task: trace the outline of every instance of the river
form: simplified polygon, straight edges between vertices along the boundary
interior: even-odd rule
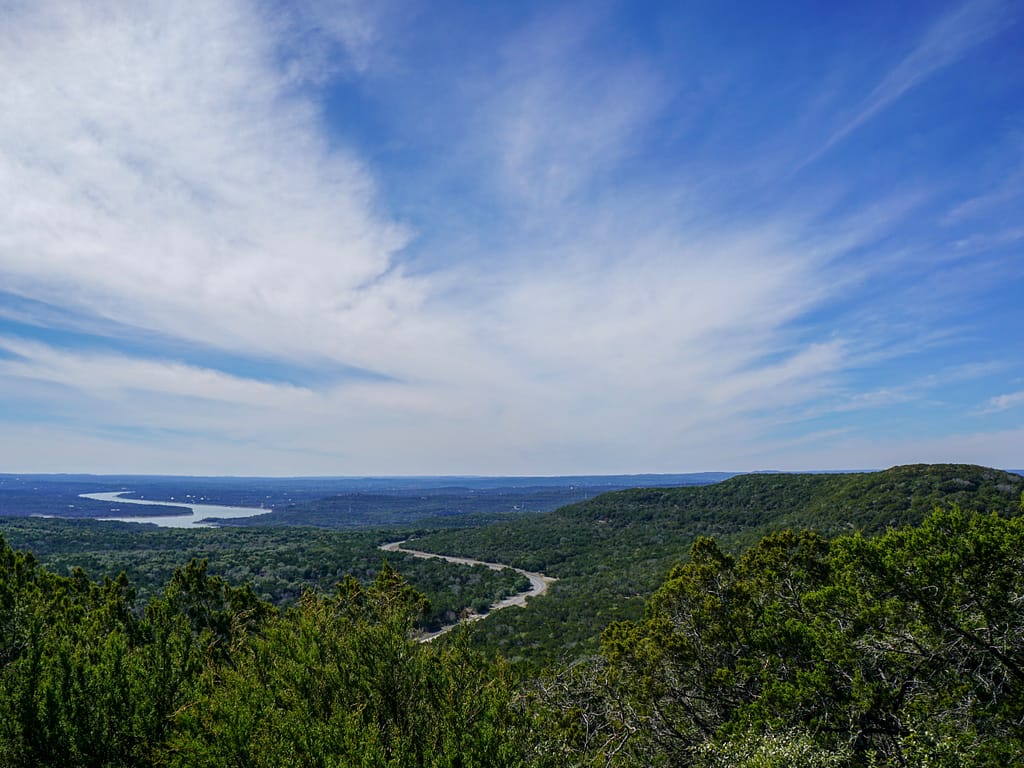
[[[174,502],[151,499],[141,499],[125,498],[123,494],[131,491],[80,494],[80,497],[99,501],[119,504],[154,505],[177,507],[189,510],[188,514],[175,515],[141,516],[118,515],[102,517],[98,520],[138,523],[146,523],[169,528],[185,528],[216,527],[216,522],[206,522],[221,519],[233,519],[251,517],[271,512],[271,509]]]
[[[217,519],[233,519],[251,517],[268,513],[271,509],[226,506],[145,499],[124,498],[124,494],[132,491],[120,491],[80,494],[80,497],[108,503],[136,505],[155,505],[177,507],[189,510],[188,515],[132,516],[122,515],[97,518],[102,521],[146,523],[169,528],[188,528],[215,527]],[[488,614],[471,613],[458,622],[444,627],[438,631],[420,636],[420,642],[428,642],[464,623],[478,620],[495,611],[514,606],[525,606],[528,598],[545,594],[549,588],[557,579],[544,574],[517,568],[511,568],[529,580],[531,586],[530,590],[509,597],[491,605]],[[403,540],[380,545],[380,549],[391,552],[402,552],[418,558],[437,558],[456,564],[485,566],[493,570],[500,570],[513,567],[504,564],[482,561],[471,558],[444,555],[406,548],[401,545],[407,543]]]
[[[524,576],[530,581],[531,589],[502,600],[491,605],[487,614],[472,613],[455,623],[444,627],[436,632],[425,634],[419,638],[420,642],[428,642],[464,623],[480,620],[498,610],[513,606],[525,607],[528,598],[545,594],[549,587],[558,579],[541,573],[528,571],[503,564],[477,560],[472,558],[444,555],[402,547],[407,542],[403,540],[380,545],[380,549],[391,552],[402,552],[418,558],[430,559],[434,558],[457,564],[468,565],[482,565],[494,570],[509,568]]]

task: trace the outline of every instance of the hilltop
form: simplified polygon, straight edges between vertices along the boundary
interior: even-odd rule
[[[874,535],[896,526],[919,523],[933,508],[959,506],[965,510],[1010,515],[1019,513],[1024,477],[997,469],[957,464],[899,466],[880,472],[840,474],[753,474],[737,476],[714,485],[615,491],[553,511],[484,527],[432,533],[417,539],[417,548],[502,562],[560,578],[547,597],[533,601],[528,612],[507,612],[480,625],[477,640],[516,658],[584,653],[594,649],[599,631],[612,620],[640,617],[645,601],[673,566],[683,561],[697,536],[715,536],[726,550],[740,551],[769,532],[788,528],[813,530],[828,536],[856,531]]]

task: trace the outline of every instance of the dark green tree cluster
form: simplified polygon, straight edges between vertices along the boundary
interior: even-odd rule
[[[349,574],[368,584],[373,581],[384,557],[378,546],[382,541],[403,537],[396,531],[335,531],[308,528],[218,529],[173,529],[98,521],[27,518],[0,518],[3,535],[15,548],[30,550],[47,570],[68,576],[77,567],[97,576],[126,573],[142,606],[152,597],[160,596],[175,570],[190,559],[207,560],[210,573],[223,577],[235,588],[248,584],[260,598],[280,606],[293,605],[307,588],[329,591]],[[510,569],[495,571],[483,566],[456,565],[437,559],[421,559],[397,551],[387,554],[388,561],[412,585],[429,598],[429,610],[417,621],[420,628],[430,632],[455,621],[467,609],[483,607],[530,588],[528,580]]]
[[[46,572],[30,554],[13,551],[0,539],[0,766],[410,766],[516,766],[523,755],[522,718],[513,700],[513,684],[506,669],[469,650],[464,638],[442,645],[416,643],[411,634],[413,620],[426,608],[425,600],[386,565],[368,588],[348,577],[330,598],[310,592],[283,614],[245,588],[233,588],[196,561],[176,572],[162,595],[137,614],[131,589],[125,578],[94,584],[80,570],[66,578]]]
[[[919,526],[894,529],[879,537],[845,536],[828,541],[810,532],[772,534],[735,559],[708,537],[694,543],[689,563],[676,568],[654,596],[642,621],[613,624],[603,633],[601,657],[549,677],[535,694],[561,726],[546,748],[570,763],[592,765],[795,766],[1001,766],[1021,764],[1024,746],[1024,520],[954,511],[936,511]]]

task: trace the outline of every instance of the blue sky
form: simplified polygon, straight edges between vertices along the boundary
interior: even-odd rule
[[[954,3],[452,2],[90,2],[0,1],[0,470],[225,474],[539,474],[862,468],[941,461],[1024,467],[1024,13],[1018,3],[982,0]]]

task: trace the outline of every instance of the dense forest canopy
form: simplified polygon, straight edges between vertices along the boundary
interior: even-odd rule
[[[612,624],[602,635],[602,655],[556,678],[559,707],[592,725],[567,751],[581,758],[608,754],[613,743],[623,765],[725,765],[800,764],[813,754],[812,764],[889,765],[1014,765],[1024,752],[1024,520],[954,510],[933,512],[920,525],[897,528],[871,539],[855,533],[828,540],[811,532],[770,534],[736,558],[722,551],[712,539],[701,538],[693,545],[689,562],[676,568],[650,601],[643,621]]]
[[[768,532],[786,529],[811,529],[826,535],[852,532],[879,533],[891,526],[919,523],[935,506],[960,505],[963,509],[1012,515],[1018,511],[1024,476],[979,466],[942,464],[903,466],[876,473],[812,474],[751,474],[734,477],[718,484],[692,487],[623,490],[565,507],[545,515],[527,516],[481,528],[426,532],[417,541],[418,548],[453,554],[466,554],[548,573],[560,579],[548,595],[535,601],[527,613],[506,612],[488,621],[477,632],[477,644],[512,658],[542,658],[548,661],[597,651],[599,628],[614,620],[640,618],[648,598],[699,536],[714,536],[725,550],[738,554]]]
[[[606,766],[1002,766],[1019,763],[1024,750],[1024,478],[984,468],[950,465],[903,467],[876,474],[811,476],[754,475],[703,488],[620,491],[546,514],[464,531],[420,531],[419,542],[518,564],[542,565],[561,578],[552,594],[430,643],[417,642],[413,628],[430,613],[430,601],[374,550],[386,532],[367,532],[354,551],[374,553],[373,567],[271,603],[240,574],[219,575],[201,558],[183,563],[141,597],[127,574],[93,578],[70,561],[98,550],[107,531],[112,552],[128,553],[134,526],[35,520],[3,521],[3,528],[22,550],[0,541],[0,765],[111,766],[179,765]],[[255,550],[298,562],[303,549],[280,529],[146,533],[137,555],[159,550],[165,560],[210,536],[217,558]],[[308,563],[343,555],[336,532],[297,529],[308,543]],[[511,625],[535,643],[519,648],[520,663],[511,667],[496,651]]]

